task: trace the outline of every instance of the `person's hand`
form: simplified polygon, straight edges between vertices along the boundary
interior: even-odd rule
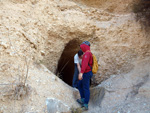
[[[83,78],[83,73],[80,73],[78,77],[79,80],[82,80]]]

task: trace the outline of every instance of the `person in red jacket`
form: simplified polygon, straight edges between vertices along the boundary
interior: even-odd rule
[[[77,102],[81,104],[83,109],[86,110],[88,110],[88,104],[90,97],[90,80],[93,75],[92,70],[93,61],[92,54],[90,50],[90,43],[87,41],[86,41],[84,42],[80,45],[81,50],[85,53],[84,54],[82,60],[81,66],[81,70],[79,75],[78,77],[79,81],[78,84],[78,88],[80,95],[81,99],[77,99]]]

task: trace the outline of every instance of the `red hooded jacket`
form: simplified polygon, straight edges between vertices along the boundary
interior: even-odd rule
[[[92,53],[90,52],[90,46],[83,44],[80,45],[81,50],[84,52],[83,58],[82,58],[82,64],[81,64],[81,73],[86,73],[88,72],[91,71],[91,68],[93,64],[93,58],[92,58]],[[89,66],[89,65],[91,65]],[[90,66],[91,66],[91,67]]]

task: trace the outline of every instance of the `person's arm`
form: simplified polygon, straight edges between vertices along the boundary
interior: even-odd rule
[[[82,61],[82,65],[80,73],[78,76],[78,79],[81,80],[83,79],[83,73],[84,73],[86,68],[87,68],[89,60],[89,54],[86,53],[83,57]]]
[[[80,74],[81,69],[80,65],[81,64],[77,63],[77,67]]]
[[[83,77],[83,73],[81,73],[78,75],[78,79],[81,80],[83,79],[82,75]]]
[[[84,73],[88,65],[88,64],[90,57],[89,53],[85,53],[84,57],[83,55],[82,63],[81,72],[79,73]]]

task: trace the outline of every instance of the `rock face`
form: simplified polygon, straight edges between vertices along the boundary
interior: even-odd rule
[[[65,104],[59,100],[53,99],[49,99],[49,97],[46,101],[47,109],[48,113],[52,113],[61,112],[69,112],[70,110],[70,108]]]
[[[73,108],[79,107],[79,106],[76,102],[73,88],[72,88],[67,85],[55,75],[46,68],[45,66],[41,65],[34,64],[33,66],[30,65],[29,73],[28,74],[28,78],[25,85],[18,85],[19,83],[22,84],[18,79],[20,78],[18,77],[16,77],[17,80],[14,85],[11,81],[9,84],[1,84],[1,91],[0,100],[1,112],[7,113],[14,112],[18,112],[16,113],[23,112],[21,113],[28,112],[36,112],[40,113],[47,112],[46,99],[49,98],[55,98],[68,105],[69,108],[75,107]],[[9,83],[7,82],[3,81],[4,83]]]
[[[0,76],[0,107],[1,105],[0,112],[5,113],[16,112],[39,112],[37,113],[47,112],[47,110],[45,102],[46,98],[55,98],[65,103],[70,107],[79,107],[75,100],[77,98],[74,94],[73,89],[69,86],[67,84],[71,85],[70,78],[73,67],[73,60],[68,60],[73,58],[74,54],[80,49],[78,45],[83,41],[87,40],[91,42],[91,51],[98,58],[99,70],[95,77],[95,83],[99,84],[96,88],[91,90],[91,95],[96,97],[91,99],[90,105],[92,106],[96,103],[95,113],[97,110],[103,112],[127,112],[126,110],[130,108],[130,112],[148,112],[150,108],[148,102],[150,97],[149,94],[150,87],[149,76],[150,50],[150,36],[146,34],[139,23],[135,20],[135,16],[131,13],[132,7],[132,0],[125,0],[127,1],[117,0],[72,0],[4,0],[0,2]],[[57,78],[63,73],[62,79],[69,78],[64,82],[68,81],[66,85],[61,79]]]
[[[94,113],[98,113],[96,112],[103,113],[145,113],[149,113],[150,109],[149,100],[150,102],[149,93],[150,89],[147,87],[149,87],[150,79],[150,66],[149,59],[147,59],[137,63],[135,68],[129,73],[128,74],[112,75],[110,78],[103,82],[95,88],[93,89],[91,89],[91,100],[90,105],[91,109],[87,112],[89,113],[93,112]]]

